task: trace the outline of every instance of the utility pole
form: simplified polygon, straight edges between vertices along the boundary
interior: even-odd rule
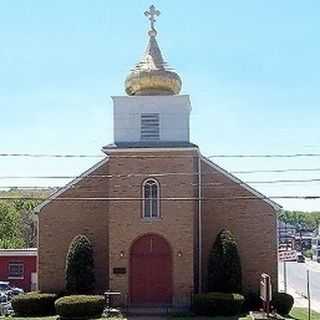
[[[308,269],[307,272],[307,291],[308,307],[308,320],[311,320],[311,304],[310,289],[310,281],[309,276],[310,278],[309,273],[310,273]]]
[[[284,292],[287,293],[287,270],[286,261],[284,258],[283,265],[283,270],[284,286]]]

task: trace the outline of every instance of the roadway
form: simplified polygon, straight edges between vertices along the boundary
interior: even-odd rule
[[[288,292],[293,291],[297,294],[301,296],[307,296],[306,284],[307,274],[307,270],[311,271],[310,272],[310,286],[311,304],[315,307],[320,308],[320,263],[306,261],[306,263],[288,262],[286,263],[287,269],[287,282]],[[283,263],[281,261],[279,264],[279,277],[282,281],[280,281],[280,289],[283,289]]]

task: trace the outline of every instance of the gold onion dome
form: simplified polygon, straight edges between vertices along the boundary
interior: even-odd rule
[[[151,24],[151,28],[148,33],[149,37],[149,41],[143,57],[139,63],[135,65],[134,69],[129,74],[125,81],[125,90],[128,95],[174,95],[180,92],[182,83],[178,74],[168,69],[167,65],[163,59],[160,49],[156,40],[157,33],[154,27],[155,17],[161,13],[152,5],[145,14],[149,19]]]

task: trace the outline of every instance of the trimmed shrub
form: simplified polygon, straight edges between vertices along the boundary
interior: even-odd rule
[[[59,316],[64,319],[77,318],[85,318],[83,319],[90,318],[101,317],[105,306],[105,300],[103,296],[85,295],[70,295],[72,296],[67,296],[60,298],[56,300],[55,305],[56,311]]]
[[[257,311],[261,309],[262,309],[263,305],[262,300],[260,297],[259,293],[253,292],[249,292],[245,294],[245,301],[242,308],[242,311],[248,313],[246,312],[253,311]]]
[[[16,315],[21,316],[46,316],[55,314],[55,308],[54,303],[56,299],[56,294],[43,293],[33,292],[29,293],[23,294],[16,296],[12,299],[12,307]]]
[[[240,258],[238,252],[236,240],[230,231],[222,229],[218,235],[212,248],[208,260],[208,292],[242,293],[242,279]]]
[[[294,303],[294,299],[290,294],[284,293],[279,293],[279,292],[273,294],[273,298],[271,304],[276,311],[281,315],[288,315],[290,312],[292,308]]]
[[[223,315],[227,316],[236,315],[241,313],[243,303],[245,299],[241,294],[234,293],[209,292],[211,293],[199,294],[194,295],[193,300],[192,309],[195,314],[205,316],[214,316]]]
[[[77,235],[72,241],[69,248],[66,260],[65,280],[66,290],[69,294],[84,294],[93,293],[95,281],[94,268],[93,249],[91,244],[88,238],[84,235]]]

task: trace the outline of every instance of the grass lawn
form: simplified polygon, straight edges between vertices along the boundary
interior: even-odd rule
[[[57,318],[57,316],[38,317],[14,317],[8,316],[6,317],[2,316],[1,315],[0,320],[26,320],[24,319],[33,320],[56,320]]]
[[[293,309],[290,314],[291,319],[302,320],[307,320],[308,318],[308,310],[305,308],[293,308]],[[314,312],[314,310],[311,314],[311,320],[320,320],[320,313]]]
[[[224,317],[219,317],[163,317],[164,319],[167,318],[174,320],[229,320],[248,320],[252,319],[248,316],[242,316]],[[294,308],[291,312],[289,317],[286,319],[291,320],[308,320],[308,314],[307,309],[303,308]],[[0,317],[0,320],[57,320],[57,316],[41,317],[25,317],[27,318],[19,317],[12,317]],[[116,320],[120,319],[125,320],[130,320],[131,317],[125,318],[127,317],[119,318],[115,317],[109,318],[101,318],[95,320]],[[312,312],[311,315],[311,320],[320,320],[320,313]],[[145,318],[147,317],[142,317]]]
[[[4,316],[0,316],[0,320],[22,320],[26,319],[31,320],[56,320],[57,318],[57,316],[40,317],[13,317],[9,316],[5,317]]]
[[[203,316],[199,317],[193,316],[195,317],[168,317],[168,319],[181,320],[250,320],[252,319],[248,316],[225,316],[207,317]],[[130,320],[130,318],[128,319]]]
[[[162,317],[165,319],[188,320],[197,320],[195,319],[204,320],[248,320],[252,319],[249,316],[245,317],[237,317],[239,316],[231,317],[164,317],[166,316]],[[0,320],[57,320],[58,316],[53,316],[49,317],[28,317],[24,318],[18,317],[0,317]],[[114,317],[114,318],[109,317],[111,318],[106,318],[94,319],[97,320],[120,320],[118,319],[125,320],[130,320],[130,318],[139,318],[137,317],[130,317],[118,318]],[[142,316],[142,318],[146,319],[147,317],[146,316]],[[152,317],[149,318],[152,319]],[[319,319],[318,317],[317,320]]]
[[[195,319],[204,320],[250,320],[249,316],[245,317],[236,316],[226,317],[174,317],[168,317],[164,316],[163,318],[165,319],[180,320],[197,320]],[[57,320],[57,316],[39,317],[14,317],[8,316],[10,317],[0,317],[0,320]],[[130,320],[130,318],[138,318],[136,317],[132,317],[128,316],[130,317],[126,317],[120,318],[114,317],[95,319],[96,320],[120,320],[118,319],[125,320]],[[144,316],[142,317],[145,319],[148,317]]]
[[[9,317],[0,316],[0,320],[58,320],[58,316],[36,317],[15,317],[7,316]],[[96,320],[126,320],[126,318],[114,317],[108,317],[110,318],[102,317],[104,318],[93,319]]]

